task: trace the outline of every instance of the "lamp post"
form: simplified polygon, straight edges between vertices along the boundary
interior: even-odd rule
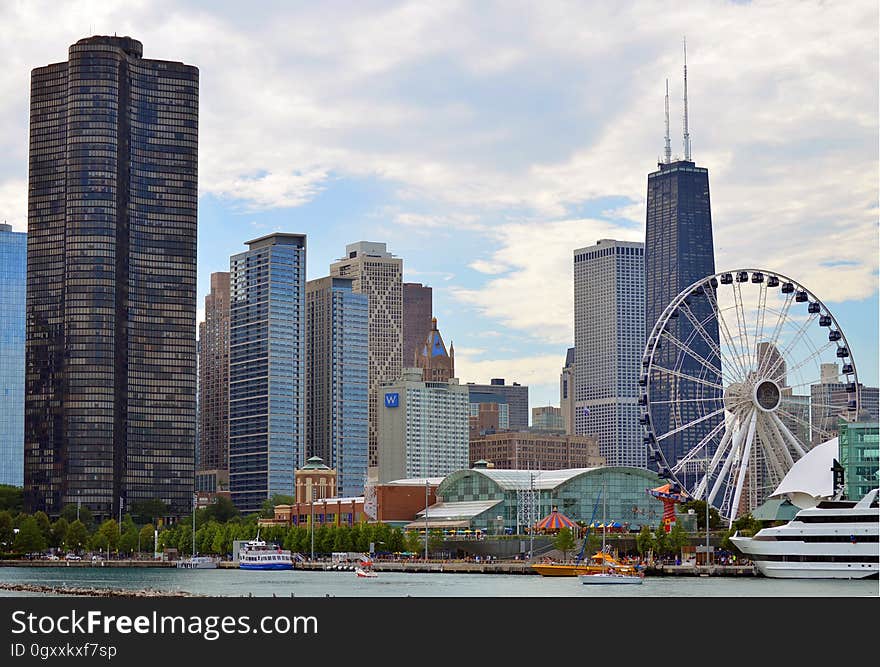
[[[314,485],[310,485],[311,491],[310,514],[310,521],[311,543],[311,561],[314,561],[315,556],[314,539],[314,506],[316,498],[316,490]]]

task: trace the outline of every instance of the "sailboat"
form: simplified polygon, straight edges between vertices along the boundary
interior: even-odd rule
[[[192,539],[192,557],[180,560],[176,563],[178,568],[187,569],[217,569],[219,561],[217,558],[206,556],[200,556],[196,554],[196,499],[194,495],[193,504]]]
[[[610,559],[606,550],[606,538],[607,528],[605,494],[605,485],[603,482],[603,521],[602,557],[602,563],[601,572],[595,573],[577,574],[580,582],[587,585],[600,584],[643,584],[644,574],[633,570],[630,566],[625,569],[619,567],[616,560]],[[611,570],[607,565],[611,561]]]

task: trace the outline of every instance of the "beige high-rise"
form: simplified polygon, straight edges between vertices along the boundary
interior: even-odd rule
[[[230,297],[230,274],[226,272],[215,272],[210,275],[211,292],[205,298],[205,321],[199,324],[199,439],[200,457],[199,470],[228,470],[229,343]]]
[[[346,256],[330,265],[330,275],[353,279],[352,290],[369,296],[369,445],[368,463],[370,467],[378,465],[377,450],[378,434],[377,411],[377,388],[381,382],[393,382],[399,379],[402,373],[403,325],[403,307],[402,288],[403,260],[387,252],[385,243],[360,241],[346,246]]]

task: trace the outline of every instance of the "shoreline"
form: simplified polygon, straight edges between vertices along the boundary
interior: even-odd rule
[[[439,573],[460,574],[499,574],[529,576],[541,576],[531,568],[530,563],[518,561],[479,563],[469,561],[423,562],[393,561],[376,561],[371,568],[378,572]],[[84,568],[165,568],[177,569],[177,561],[141,560],[72,561],[25,560],[2,560],[0,567],[63,568],[73,567]],[[649,577],[690,576],[707,576],[728,577],[759,576],[754,565],[655,565],[645,568],[645,575]],[[325,562],[295,563],[294,571],[341,571],[354,569],[354,564],[344,564],[337,567]],[[217,570],[239,570],[238,565],[233,561],[221,561]]]

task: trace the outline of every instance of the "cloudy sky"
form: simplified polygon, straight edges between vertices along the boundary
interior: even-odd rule
[[[658,2],[167,2],[44,2],[19,0],[0,4],[0,218],[26,231],[29,79],[31,68],[66,59],[69,44],[92,34],[130,35],[144,43],[144,57],[187,62],[200,68],[199,313],[211,271],[228,270],[228,260],[246,241],[274,230],[308,234],[308,277],[325,276],[348,242],[381,240],[404,261],[404,280],[433,286],[435,312],[447,343],[455,341],[457,374],[465,381],[487,382],[493,376],[530,385],[532,405],[558,404],[558,375],[568,346],[573,344],[572,251],[601,239],[644,240],[646,178],[662,153],[664,86],[669,77],[673,153],[681,153],[682,37],[687,35],[690,126],[693,159],[709,169],[717,269],[752,267],[776,270],[802,283],[830,306],[850,341],[863,382],[878,385],[878,9],[876,0],[840,2],[691,2],[680,7]]]

